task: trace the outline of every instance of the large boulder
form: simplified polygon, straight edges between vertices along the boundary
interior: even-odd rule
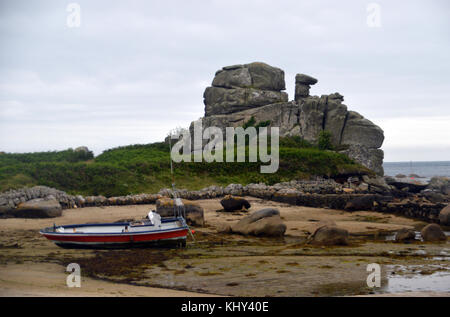
[[[317,245],[328,245],[326,246],[335,245],[348,245],[348,231],[332,224],[326,225],[319,226],[316,230],[309,238],[309,243]]]
[[[55,199],[49,199],[37,198],[26,202],[20,203],[16,208],[13,214],[14,217],[23,218],[49,218],[58,217],[62,215],[62,208],[59,202]]]
[[[435,224],[430,224],[426,226],[421,230],[421,235],[424,241],[429,242],[435,242],[444,241],[446,240],[446,236],[439,225]]]
[[[441,225],[450,226],[450,205],[448,205],[440,211],[439,216],[439,220]]]
[[[345,126],[342,133],[341,145],[363,145],[369,148],[380,148],[384,140],[384,134],[383,130],[364,117],[358,113],[354,111],[348,111],[348,114]]]
[[[267,208],[258,211],[242,219],[231,227],[231,232],[245,235],[264,236],[283,236],[286,230],[286,226],[281,219],[279,211],[276,209],[271,208]]]
[[[288,101],[288,95],[281,90],[285,90],[284,71],[280,69],[264,63],[256,62],[251,64],[227,66],[217,71],[212,83],[212,87],[207,87],[204,93],[205,116],[209,116],[223,114],[228,114],[266,105],[275,103]]]
[[[432,177],[429,184],[428,183],[427,189],[429,189],[442,194],[450,196],[450,178],[448,177]]]
[[[237,211],[245,209],[249,209],[252,205],[245,199],[240,197],[236,197],[229,195],[227,195],[227,196],[220,201],[220,202],[223,207],[225,211],[229,212],[233,211]]]
[[[204,212],[203,208],[194,202],[184,199],[182,199],[183,204],[185,209],[187,223],[192,225],[199,226],[203,226],[205,222],[204,217]],[[174,200],[166,197],[161,197],[156,202],[156,212],[162,216],[160,217],[174,217]]]

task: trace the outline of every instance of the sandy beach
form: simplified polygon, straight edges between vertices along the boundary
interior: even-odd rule
[[[218,212],[222,208],[218,199],[196,201],[205,209],[206,226],[194,228],[196,241],[188,240],[188,247],[184,249],[79,250],[59,248],[38,234],[38,229],[53,225],[118,221],[122,219],[139,219],[145,216],[150,209],[155,209],[154,205],[94,207],[64,210],[62,217],[50,219],[0,219],[0,296],[205,296],[209,295],[230,296],[325,296],[382,295],[388,293],[422,296],[448,295],[450,290],[432,288],[422,285],[416,289],[403,289],[395,286],[399,277],[412,279],[442,275],[444,280],[450,275],[448,256],[450,249],[450,242],[435,244],[417,242],[406,244],[393,243],[385,238],[401,228],[421,229],[426,223],[403,217],[375,212],[355,212],[294,206],[248,197],[252,205],[250,212],[266,207],[277,207],[287,227],[285,238],[261,238],[217,233],[218,227],[238,221],[247,214],[243,212],[232,213]],[[305,244],[306,237],[324,220],[330,220],[350,232],[350,245],[335,247],[315,247]],[[379,263],[382,267],[382,286],[378,289],[369,289],[366,283],[367,273],[366,268],[368,263]],[[66,266],[70,263],[80,263],[82,279],[80,288],[70,288],[66,286]]]

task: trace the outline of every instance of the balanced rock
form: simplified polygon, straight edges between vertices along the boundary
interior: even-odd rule
[[[204,219],[204,212],[203,208],[194,202],[185,199],[181,199],[184,205],[186,216],[186,221],[190,224],[198,226],[203,226],[205,222]],[[160,217],[171,217],[175,216],[174,203],[173,199],[163,197],[156,200],[156,212],[162,216]]]
[[[439,225],[435,224],[430,224],[426,226],[421,230],[421,235],[424,241],[431,242],[445,241],[446,240],[446,236]]]
[[[14,212],[14,216],[20,218],[49,218],[58,217],[62,215],[62,208],[59,202],[55,198],[46,200],[42,198],[38,198],[34,199],[19,204]]]
[[[245,208],[245,209],[249,209],[252,205],[245,199],[240,197],[236,197],[229,195],[228,195],[220,201],[221,205],[223,206],[224,210],[229,212],[241,210]]]
[[[448,205],[440,211],[439,216],[439,220],[441,225],[450,226],[450,205]]]
[[[250,215],[242,219],[237,223],[231,227],[231,232],[245,235],[264,236],[269,236],[273,237],[278,236],[283,236],[286,230],[286,226],[281,219],[279,211],[276,209],[270,208],[266,208],[253,213]]]
[[[297,74],[295,78],[295,99],[296,101],[303,97],[305,97],[309,96],[310,85],[315,85],[318,81],[318,80],[310,76],[303,74]]]

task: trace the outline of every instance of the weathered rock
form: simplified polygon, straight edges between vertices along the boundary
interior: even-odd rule
[[[356,197],[354,198],[347,203],[345,207],[345,210],[351,211],[362,210],[372,210],[374,203],[375,199],[373,195],[362,195],[364,196]]]
[[[236,197],[229,195],[228,194],[225,198],[220,201],[221,205],[223,206],[224,210],[229,212],[241,210],[245,208],[246,209],[250,209],[251,205],[246,199],[240,197]]]
[[[235,225],[231,226],[231,230],[233,233],[237,233],[245,235],[264,236],[283,236],[286,230],[286,225],[282,221],[280,217],[278,209],[267,208],[258,211],[242,219],[237,223]]]
[[[295,101],[299,101],[301,98],[308,97],[310,89],[310,85],[313,85],[317,83],[317,79],[314,78],[310,76],[302,74],[297,74],[295,78]]]
[[[426,226],[421,230],[421,235],[424,241],[430,242],[434,242],[445,241],[446,239],[445,233],[444,233],[439,225],[435,224],[430,224]]]
[[[251,87],[252,83],[252,78],[251,78],[249,70],[242,65],[238,65],[236,68],[226,69],[217,72],[215,77],[211,85],[215,87],[232,88],[247,88]]]
[[[181,199],[184,205],[186,216],[186,221],[190,224],[198,226],[204,226],[204,212],[203,208],[194,202],[185,199]],[[173,199],[163,197],[156,200],[156,212],[161,215],[161,217],[174,217],[174,203]]]
[[[270,104],[288,101],[288,95],[284,92],[265,90],[250,88],[239,88],[229,89],[218,87],[207,87],[204,93],[205,116],[209,116],[223,114],[228,114],[259,107]]]
[[[412,229],[402,228],[396,233],[395,237],[395,241],[398,242],[414,241],[416,235],[414,230]]]
[[[55,199],[46,200],[41,198],[30,200],[26,202],[19,204],[14,212],[14,217],[23,218],[49,218],[58,217],[62,215],[62,208],[59,202]]]
[[[446,195],[450,196],[450,178],[448,177],[432,177],[427,187],[427,188],[440,193]]]
[[[439,216],[439,220],[441,225],[450,226],[450,205],[449,205],[440,211]]]
[[[318,228],[312,235],[309,239],[311,244],[322,245],[348,245],[348,231],[344,229],[337,227],[333,225],[325,225]]]
[[[447,197],[439,192],[427,191],[428,192],[423,192],[423,196],[428,200],[433,203],[441,203],[445,201],[446,201]]]
[[[229,184],[228,186],[224,188],[223,193],[226,195],[242,196],[244,193],[244,187],[240,184]]]
[[[329,99],[327,99],[327,105],[326,114],[324,120],[324,130],[331,132],[331,138],[332,144],[336,147],[340,145],[342,132],[344,128],[348,111],[347,110],[347,106],[341,103],[339,99],[330,99],[330,96],[324,96]]]
[[[317,83],[318,81],[317,79],[312,77],[308,75],[298,73],[295,78],[295,83],[298,84],[298,83],[300,84],[313,85]]]
[[[286,89],[285,84],[284,71],[279,68],[271,66],[265,63],[259,62],[253,62],[244,66],[248,68],[252,81],[252,86],[258,89],[278,91],[284,90]]]
[[[348,111],[348,114],[345,126],[342,133],[341,144],[344,145],[363,145],[369,148],[380,148],[384,140],[384,133],[382,129],[377,126],[367,119],[362,116],[358,113],[354,111]]]

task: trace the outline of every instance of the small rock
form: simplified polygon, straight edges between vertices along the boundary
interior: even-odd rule
[[[439,220],[441,225],[450,226],[450,205],[448,205],[440,211],[439,216]]]
[[[223,206],[224,210],[229,212],[232,211],[242,210],[243,208],[248,209],[252,206],[251,205],[246,199],[229,195],[228,194],[225,198],[220,201],[221,205]]]
[[[411,241],[415,240],[415,231],[412,229],[402,228],[396,233],[395,240],[396,242],[400,242]]]
[[[446,240],[446,236],[439,225],[435,224],[430,224],[426,226],[421,230],[421,234],[424,241],[431,242],[444,241]]]

